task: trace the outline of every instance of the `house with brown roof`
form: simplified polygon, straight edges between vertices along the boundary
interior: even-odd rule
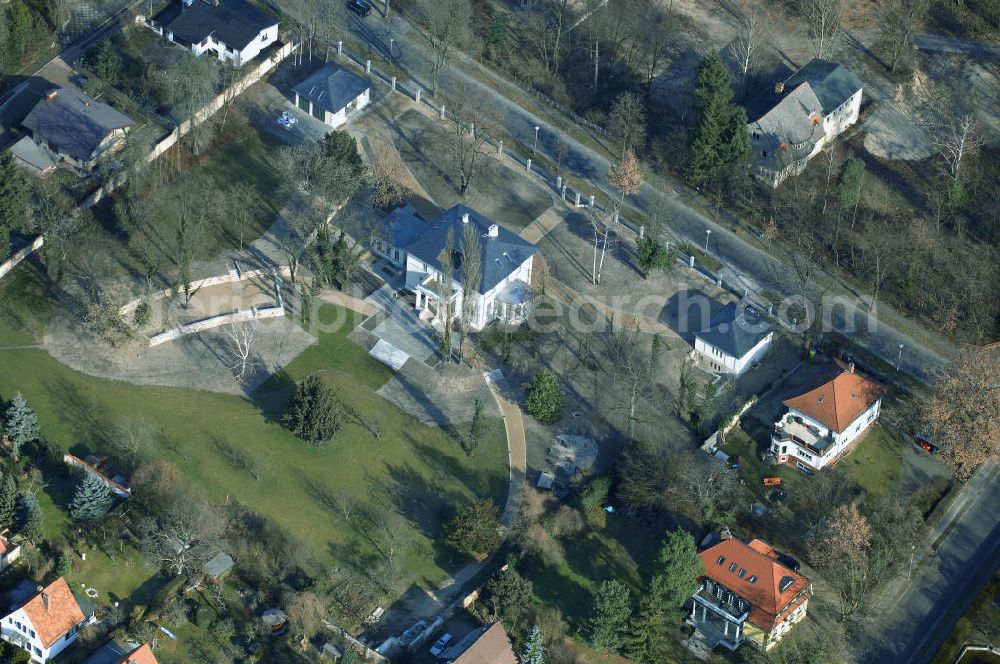
[[[518,664],[518,660],[514,653],[510,640],[501,622],[495,622],[490,625],[474,630],[455,645],[444,651],[438,659],[446,664]]]
[[[123,644],[113,639],[88,657],[83,664],[158,664],[151,646],[147,642],[136,647],[132,644]]]
[[[781,564],[774,549],[757,538],[747,543],[724,534],[721,541],[699,553],[705,570],[700,585],[694,594],[692,612],[688,619],[709,647],[720,645],[734,651],[746,641],[766,651],[778,643],[793,625],[805,617],[809,598],[814,594],[811,580]]]
[[[852,363],[842,368],[838,366],[834,376],[806,392],[784,401],[787,410],[775,424],[770,449],[780,463],[786,463],[808,472],[814,472],[833,463],[850,452],[852,446],[876,422],[880,412],[882,386],[858,373]]]
[[[149,644],[143,644],[123,656],[116,664],[158,664],[151,647]]]
[[[5,616],[0,624],[0,637],[28,652],[33,661],[43,663],[55,657],[74,642],[81,628],[94,619],[93,612],[86,616],[64,578],[60,577],[45,587],[39,587],[38,592],[17,609]]]

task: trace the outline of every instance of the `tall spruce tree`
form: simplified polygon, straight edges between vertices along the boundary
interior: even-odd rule
[[[7,475],[0,484],[0,528],[5,527],[9,528],[15,525],[17,494],[17,487],[13,476]]]
[[[12,454],[16,460],[20,455],[20,450],[23,445],[38,438],[38,424],[37,415],[28,405],[22,394],[18,391],[6,413],[5,431],[11,446]]]
[[[37,545],[42,541],[43,533],[43,513],[39,505],[37,497],[31,493],[24,493],[19,496],[18,505],[19,528],[22,535],[30,542]]]
[[[545,664],[545,650],[543,634],[539,626],[535,624],[532,629],[527,640],[521,659],[522,664]]]
[[[714,52],[705,56],[698,65],[696,94],[700,115],[689,145],[689,157],[686,169],[688,177],[693,184],[700,185],[717,178],[730,167],[735,168],[745,164],[750,151],[745,110],[732,104],[733,92],[726,68],[720,55]]]
[[[674,616],[681,612],[683,603],[690,597],[697,585],[697,578],[704,573],[704,567],[697,553],[697,549],[692,535],[681,528],[667,535],[659,555],[660,571],[652,580],[648,597],[665,616]]]
[[[112,507],[113,499],[109,489],[105,483],[96,475],[88,472],[78,486],[70,507],[70,514],[74,521],[85,523],[90,523],[98,521],[104,517]]]
[[[632,600],[631,591],[623,582],[615,580],[605,580],[599,588],[594,603],[593,613],[590,621],[591,625],[592,641],[595,646],[617,653],[622,650],[629,630],[629,623],[632,613]]]
[[[633,620],[624,645],[624,653],[637,664],[656,664],[669,660],[666,653],[668,634],[668,621],[664,613],[651,597],[646,597],[641,601],[639,613]]]

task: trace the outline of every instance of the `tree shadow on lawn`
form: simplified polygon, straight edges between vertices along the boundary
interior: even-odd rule
[[[617,260],[626,268],[632,271],[639,277],[645,276],[638,264],[638,257],[631,243],[622,236],[617,234],[618,230],[624,231],[625,227],[611,225],[613,233],[609,239],[608,250],[608,255]],[[572,212],[566,215],[563,225],[576,237],[592,246],[594,242],[594,230],[593,225],[586,213]],[[600,254],[600,246],[597,253]]]
[[[110,441],[109,436],[114,427],[107,406],[101,402],[91,398],[82,391],[78,385],[64,377],[44,379],[42,385],[52,404],[59,404],[63,420],[70,422],[73,429],[73,435],[77,442],[91,451],[96,451],[106,448]]]

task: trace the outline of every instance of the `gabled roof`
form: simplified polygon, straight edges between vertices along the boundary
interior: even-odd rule
[[[509,276],[538,250],[534,245],[482,215],[459,203],[442,214],[431,226],[428,231],[404,248],[411,255],[440,270],[439,258],[446,245],[448,229],[454,229],[454,244],[456,252],[461,252],[461,242],[464,226],[463,218],[467,213],[469,222],[475,226],[482,255],[482,275],[479,292],[484,295]],[[455,283],[460,283],[461,272],[457,262],[454,273]],[[496,226],[497,237],[488,237],[490,226]]]
[[[278,19],[243,0],[221,0],[216,6],[205,0],[195,0],[165,27],[176,36],[193,44],[197,44],[209,36],[229,47],[241,51],[255,39],[262,31],[279,23]]]
[[[371,87],[370,80],[353,73],[333,63],[328,63],[293,88],[294,92],[310,100],[315,105],[332,113],[337,113]]]
[[[473,631],[458,643],[442,653],[441,658],[454,664],[517,664],[518,660],[515,655],[508,636],[500,621]]]
[[[38,592],[20,607],[28,618],[45,648],[49,647],[62,637],[72,628],[85,620],[84,614],[64,578],[60,577]]]
[[[430,229],[430,225],[421,217],[419,213],[410,203],[405,206],[392,210],[383,222],[382,231],[382,238],[390,245],[397,248],[405,247],[416,240]]]
[[[729,589],[751,605],[748,621],[767,632],[771,630],[779,613],[787,607],[786,615],[809,596],[799,598],[799,594],[810,586],[810,580],[784,566],[776,560],[774,550],[763,541],[756,539],[747,544],[736,538],[728,538],[699,553],[705,570],[705,577]],[[735,569],[729,571],[734,563]],[[744,570],[742,577],[739,570]]]
[[[750,351],[771,332],[772,327],[761,315],[757,308],[746,302],[734,302],[726,305],[710,320],[709,327],[695,334],[697,338],[733,357],[740,358]]]
[[[78,160],[89,160],[102,142],[112,131],[132,126],[135,122],[110,106],[96,101],[87,95],[73,88],[59,88],[38,102],[22,123],[36,137],[41,137],[60,152]]]
[[[158,664],[151,647],[149,644],[144,644],[125,655],[122,659],[118,660],[115,664]]]
[[[866,378],[855,372],[852,364],[845,369],[839,371],[835,377],[800,395],[786,400],[785,405],[822,424],[829,429],[837,433],[843,432],[879,398],[884,390],[882,386]]]
[[[813,59],[787,79],[785,83],[786,89],[792,88],[803,83],[809,84],[822,106],[824,113],[828,114],[844,103],[859,90],[863,89],[863,83],[855,74],[840,64],[820,59]]]

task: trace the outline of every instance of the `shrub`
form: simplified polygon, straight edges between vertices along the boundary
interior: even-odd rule
[[[200,604],[195,613],[195,624],[199,627],[204,629],[209,627],[215,619],[216,613],[214,609],[206,604]]]
[[[472,503],[462,509],[446,526],[447,544],[458,551],[472,555],[485,554],[494,550],[500,544],[500,538],[497,531],[499,524],[499,510],[490,498]]]
[[[11,658],[11,664],[31,664],[31,656],[27,651],[17,648]]]
[[[544,424],[551,424],[561,419],[563,394],[554,373],[547,369],[542,369],[531,382],[525,385],[527,392],[527,399],[525,405],[528,412],[540,422]]]
[[[655,269],[661,269],[665,270],[671,267],[676,260],[675,254],[662,245],[657,239],[647,235],[637,240],[636,249],[639,264],[646,276]]]
[[[151,321],[151,304],[146,300],[142,300],[137,306],[133,314],[133,320],[134,326],[138,329],[145,327]]]
[[[611,475],[602,475],[592,480],[583,490],[581,496],[581,503],[584,508],[588,510],[601,507],[606,504],[610,491],[612,480]]]

